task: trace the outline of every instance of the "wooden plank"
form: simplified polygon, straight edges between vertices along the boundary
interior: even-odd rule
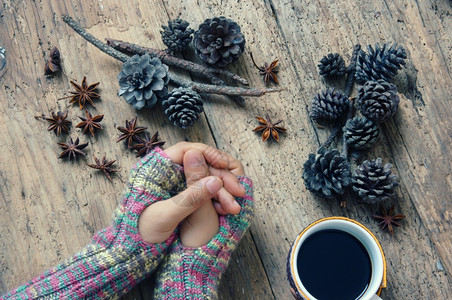
[[[403,1],[386,2],[304,1],[254,1],[238,2],[210,1],[206,4],[186,0],[176,4],[168,4],[168,10],[175,16],[191,20],[198,24],[208,17],[224,15],[238,21],[247,38],[247,50],[252,51],[259,60],[268,62],[279,56],[281,60],[280,83],[288,90],[278,95],[270,95],[258,100],[249,100],[246,110],[228,108],[227,112],[214,103],[206,107],[206,113],[218,145],[228,152],[235,152],[247,165],[256,182],[257,214],[252,231],[275,296],[282,299],[290,299],[284,272],[286,255],[291,242],[302,228],[311,222],[322,217],[337,215],[350,217],[363,223],[376,233],[386,252],[388,263],[388,289],[383,292],[383,297],[391,299],[413,298],[444,299],[451,297],[449,269],[450,256],[446,251],[450,246],[450,216],[446,212],[450,210],[450,159],[438,159],[439,152],[450,158],[450,109],[448,105],[450,78],[447,67],[450,63],[450,34],[445,29],[450,22],[445,20],[450,7],[443,5],[442,21],[431,11],[428,3],[420,10],[432,24],[424,28],[415,8],[416,4]],[[393,163],[402,183],[396,198],[385,205],[393,203],[408,217],[394,238],[380,231],[370,216],[378,212],[378,208],[350,201],[346,210],[333,202],[315,198],[306,190],[301,179],[303,161],[328,137],[328,131],[315,129],[307,117],[312,97],[327,85],[317,74],[317,63],[327,52],[338,52],[349,58],[354,44],[359,42],[364,45],[394,40],[404,45],[410,54],[408,66],[398,78],[398,87],[412,99],[408,101],[402,95],[401,108],[395,119],[383,126],[384,135],[379,146],[368,154],[366,158],[382,157],[385,161]],[[275,119],[284,119],[289,132],[279,145],[274,143],[262,144],[251,131],[256,124],[253,116],[268,113]],[[260,85],[261,81],[248,56],[244,55],[232,69],[249,78],[252,85]],[[431,99],[422,109],[431,121],[429,126],[418,120],[416,109],[409,103],[418,103],[418,89],[424,100]],[[430,173],[415,170],[410,156],[424,158],[435,167]],[[443,40],[436,40],[429,32],[437,29]],[[427,147],[417,145],[419,140],[426,141]]]
[[[450,255],[452,237],[449,233],[451,228],[451,218],[447,212],[451,209],[451,184],[450,180],[451,164],[449,159],[438,159],[441,152],[450,157],[451,133],[450,108],[451,93],[449,87],[451,83],[450,66],[450,34],[447,30],[450,26],[450,18],[444,18],[444,13],[451,10],[449,5],[435,5],[428,1],[417,4],[409,1],[381,2],[348,3],[340,2],[325,4],[320,1],[311,7],[317,8],[313,15],[311,9],[296,5],[297,15],[310,15],[308,20],[318,20],[314,22],[296,22],[298,26],[294,26],[295,15],[281,1],[275,1],[275,8],[279,15],[280,25],[286,37],[292,34],[302,36],[306,44],[326,48],[330,51],[338,51],[335,46],[351,40],[349,47],[354,43],[369,44],[397,41],[409,51],[408,67],[397,78],[398,89],[408,97],[402,97],[401,108],[393,121],[386,123],[383,127],[386,137],[386,155],[397,167],[397,171],[406,189],[399,198],[399,202],[406,201],[413,201],[412,214],[418,213],[438,253],[438,260],[443,266],[446,274],[450,274],[452,263]],[[307,54],[305,50],[288,44],[294,57]],[[430,261],[431,272],[441,270],[434,267],[435,261]],[[318,35],[309,35],[308,32],[318,32]],[[294,28],[300,29],[294,33]],[[294,60],[296,67],[298,62]]]
[[[115,143],[118,133],[115,126],[124,126],[124,121],[138,115],[139,125],[146,126],[151,133],[158,131],[168,145],[184,140],[216,145],[204,117],[192,128],[185,130],[178,129],[168,122],[161,109],[136,111],[121,98],[117,96],[117,75],[121,64],[87,43],[61,21],[60,16],[65,13],[72,15],[93,34],[101,38],[113,37],[164,48],[159,38],[160,25],[167,22],[166,13],[160,3],[131,5],[120,1],[105,4],[82,1],[67,3],[55,0],[44,3],[26,2],[20,3],[6,1],[4,7],[0,37],[1,45],[7,49],[8,59],[8,71],[1,81],[1,115],[0,128],[4,134],[1,140],[0,183],[2,209],[0,213],[0,295],[61,261],[85,245],[96,231],[110,224],[112,213],[120,199],[130,166],[136,161],[135,155],[127,150],[124,145]],[[94,138],[82,136],[82,141],[89,141],[88,157],[76,163],[66,162],[56,159],[60,151],[55,142],[65,140],[45,131],[48,124],[34,119],[34,115],[48,114],[54,110],[68,110],[74,127],[82,113],[77,107],[56,99],[72,90],[67,77],[61,74],[49,79],[42,75],[45,56],[53,46],[58,46],[62,55],[64,69],[69,76],[80,82],[85,74],[89,83],[100,81],[101,101],[96,102],[96,113],[106,114],[102,123],[104,130]],[[266,279],[264,271],[252,239],[248,235],[241,244],[239,252],[235,255],[225,279],[232,283],[252,281],[251,277]],[[104,153],[110,158],[116,159],[121,171],[112,184],[86,166],[84,162],[91,162],[94,154],[99,157]],[[244,292],[262,298],[271,293],[268,282],[259,281],[259,285],[253,284],[238,288],[225,287],[231,295]],[[153,289],[148,280],[124,299],[148,298]],[[79,130],[72,128],[72,138],[80,135]]]
[[[206,104],[206,118],[188,131],[175,130],[167,121],[160,110],[138,113],[141,124],[158,131],[170,144],[185,139],[217,145],[244,161],[248,172],[255,181],[257,207],[254,223],[224,278],[220,291],[223,299],[290,299],[290,295],[285,277],[285,259],[293,239],[304,226],[321,217],[336,215],[351,217],[369,227],[380,239],[388,260],[388,288],[382,293],[385,299],[451,299],[451,258],[447,251],[451,248],[450,223],[450,151],[451,131],[449,102],[450,96],[451,32],[450,4],[425,1],[307,1],[250,1],[240,2],[210,1],[206,3],[187,1],[156,1],[144,4],[114,1],[94,3],[50,1],[46,3],[4,1],[1,23],[5,29],[0,32],[0,43],[8,50],[8,72],[0,81],[1,144],[0,177],[0,293],[12,288],[60,261],[87,243],[94,232],[110,223],[110,215],[120,198],[123,185],[117,178],[113,185],[87,168],[83,162],[69,164],[56,159],[59,152],[55,135],[45,132],[46,124],[36,121],[32,116],[56,109],[69,109],[74,124],[81,111],[56,100],[71,88],[65,75],[49,80],[42,76],[43,56],[54,44],[60,47],[66,72],[79,81],[86,74],[90,82],[101,81],[102,100],[96,110],[105,114],[105,131],[95,139],[90,139],[89,156],[104,154],[119,161],[121,179],[126,180],[128,169],[136,158],[115,142],[117,125],[137,114],[116,95],[116,75],[121,65],[89,45],[63,24],[59,17],[62,12],[72,15],[97,36],[126,39],[141,44],[162,47],[158,31],[168,18],[181,17],[191,22],[194,27],[208,17],[224,15],[239,22],[247,39],[247,51],[252,51],[260,64],[279,57],[281,61],[280,81],[286,91],[278,95],[268,95],[261,99],[250,99],[244,110],[222,97],[210,97]],[[380,231],[371,217],[378,208],[349,201],[346,209],[340,208],[336,202],[317,199],[307,192],[301,179],[303,161],[328,135],[328,131],[314,128],[308,117],[312,97],[327,85],[317,74],[317,62],[327,52],[340,52],[348,59],[353,45],[358,42],[364,45],[396,40],[409,51],[409,66],[397,77],[397,85],[402,93],[399,111],[394,119],[383,126],[384,135],[379,145],[366,158],[380,157],[393,164],[402,182],[396,198],[386,204],[396,203],[399,211],[409,216],[393,237]],[[251,130],[256,126],[255,115],[264,115],[268,112],[273,119],[284,119],[289,132],[280,143],[263,144]],[[251,86],[263,86],[262,81],[246,53],[231,69],[250,79]],[[146,283],[125,298],[149,298],[150,284]]]

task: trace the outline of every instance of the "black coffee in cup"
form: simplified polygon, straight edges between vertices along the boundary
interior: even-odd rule
[[[299,276],[302,283],[306,289],[311,295],[320,300],[334,299],[335,300],[350,300],[357,299],[366,291],[371,279],[372,269],[370,258],[366,249],[360,241],[352,235],[344,231],[333,229],[325,229],[314,233],[307,238],[300,247],[297,259],[297,267]]]

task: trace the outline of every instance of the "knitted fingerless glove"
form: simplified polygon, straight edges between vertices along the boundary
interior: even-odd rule
[[[157,272],[156,285],[154,291],[154,299],[208,299],[217,298],[217,287],[221,277],[222,273],[226,268],[232,253],[235,249],[241,238],[249,226],[253,213],[252,183],[250,179],[246,177],[238,177],[241,184],[245,186],[246,194],[243,198],[235,198],[241,207],[240,213],[236,215],[219,216],[219,231],[207,245],[197,248],[186,247],[182,245],[178,236],[171,246],[167,255],[163,260],[160,267]]]
[[[0,299],[33,299],[37,298],[54,299],[104,299],[117,298],[126,293],[134,286],[145,278],[155,269],[175,237],[175,233],[163,243],[157,244],[147,244],[140,236],[138,230],[138,219],[143,209],[155,202],[168,199],[179,192],[180,184],[184,179],[181,166],[175,164],[165,155],[161,149],[157,148],[138,162],[131,172],[131,176],[122,202],[116,210],[113,219],[113,225],[97,233],[90,244],[70,259],[4,296]]]

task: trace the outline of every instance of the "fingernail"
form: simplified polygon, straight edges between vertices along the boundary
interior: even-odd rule
[[[210,193],[212,195],[218,192],[220,189],[222,185],[222,184],[221,180],[217,179],[217,177],[211,177],[206,183],[206,187]]]

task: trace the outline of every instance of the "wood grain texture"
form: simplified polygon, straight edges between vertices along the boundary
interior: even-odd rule
[[[0,257],[0,295],[61,261],[87,244],[94,233],[110,224],[112,213],[120,199],[130,167],[136,160],[135,155],[127,150],[125,146],[115,142],[118,135],[117,126],[124,126],[124,121],[138,115],[139,126],[146,126],[151,133],[158,130],[162,139],[166,140],[168,146],[184,140],[216,145],[204,116],[194,127],[186,130],[177,129],[167,121],[162,109],[136,111],[117,95],[117,75],[122,65],[86,42],[61,21],[61,14],[70,14],[94,35],[101,38],[114,37],[165,49],[159,37],[160,25],[167,22],[166,12],[159,3],[126,5],[120,1],[105,4],[67,3],[67,7],[56,1],[47,3],[5,2],[2,21],[5,29],[1,33],[1,42],[8,52],[8,73],[2,78],[1,113],[3,117],[0,127],[6,134],[0,146],[3,154],[0,163],[2,205],[0,225]],[[89,141],[87,158],[73,163],[56,159],[61,151],[55,142],[66,140],[46,131],[48,123],[35,120],[34,115],[48,115],[55,110],[68,110],[72,124],[71,137],[80,136],[80,131],[74,128],[83,112],[66,101],[56,101],[72,89],[66,76],[43,77],[43,64],[51,46],[57,46],[61,52],[65,72],[79,82],[85,74],[89,83],[100,81],[101,100],[96,102],[96,113],[106,114],[102,124],[105,129],[94,138],[81,136],[81,141]],[[242,282],[258,282],[236,290],[225,286],[231,296],[237,294],[253,294],[264,299],[271,291],[251,236],[247,235],[241,243],[241,249],[235,254],[225,280],[233,287]],[[121,171],[112,184],[99,173],[95,173],[85,164],[93,161],[92,155],[100,156],[105,152],[109,158],[116,159]],[[147,281],[124,298],[129,299],[148,299],[152,291],[152,281]],[[143,15],[154,17],[143,19]],[[253,278],[264,278],[257,281]]]
[[[152,133],[158,130],[168,146],[182,140],[197,141],[217,146],[243,161],[247,172],[255,181],[256,215],[250,232],[241,243],[221,283],[220,294],[222,299],[291,299],[285,275],[285,259],[294,238],[308,224],[322,217],[337,215],[353,218],[368,227],[381,241],[388,263],[388,287],[382,294],[383,299],[452,299],[452,269],[451,202],[452,198],[451,159],[452,132],[450,98],[452,51],[452,10],[450,1],[367,1],[193,1],[55,1],[2,1],[0,43],[7,51],[8,71],[0,80],[0,242],[0,295],[59,262],[85,245],[96,231],[108,225],[113,211],[120,199],[129,168],[135,160],[135,155],[116,142],[118,126],[124,126],[124,121],[138,114],[138,122]],[[348,60],[355,43],[363,45],[396,41],[409,52],[408,64],[395,79],[402,99],[396,116],[381,127],[383,135],[378,146],[363,157],[367,159],[378,157],[392,164],[401,181],[396,196],[385,205],[396,204],[397,210],[408,217],[393,237],[379,229],[371,216],[378,212],[378,207],[361,204],[351,195],[347,195],[347,208],[341,208],[337,202],[314,197],[306,190],[302,181],[303,163],[328,136],[328,130],[316,128],[308,118],[312,97],[330,84],[318,76],[317,63],[328,52],[339,52]],[[259,65],[279,57],[281,62],[279,78],[285,92],[247,100],[246,108],[239,107],[225,97],[206,96],[204,117],[192,128],[180,131],[167,121],[161,109],[136,111],[116,95],[120,63],[102,53],[78,36],[60,20],[61,14],[70,14],[99,39],[110,37],[163,49],[159,29],[170,17],[187,19],[195,30],[206,18],[223,15],[239,22],[247,40],[246,53],[229,69],[248,79],[251,86],[263,86],[262,80],[247,54],[252,51]],[[32,117],[56,110],[68,110],[74,127],[83,113],[76,107],[58,99],[72,89],[65,75],[47,78],[42,75],[45,58],[53,45],[60,47],[65,72],[79,82],[86,75],[89,83],[100,81],[101,98],[93,112],[105,114],[104,129],[96,138],[81,136],[82,141],[90,141],[87,158],[74,163],[58,160],[59,149],[55,142],[65,140],[46,130],[47,124]],[[253,117],[268,113],[274,120],[283,119],[289,134],[281,136],[281,143],[262,143],[259,136],[251,131],[258,124]],[[112,184],[86,166],[94,154],[99,156],[104,154],[117,161],[121,171]],[[152,278],[133,290],[125,299],[149,299],[152,292]],[[72,128],[71,137],[80,136],[80,130]],[[191,51],[186,57],[196,59]]]

